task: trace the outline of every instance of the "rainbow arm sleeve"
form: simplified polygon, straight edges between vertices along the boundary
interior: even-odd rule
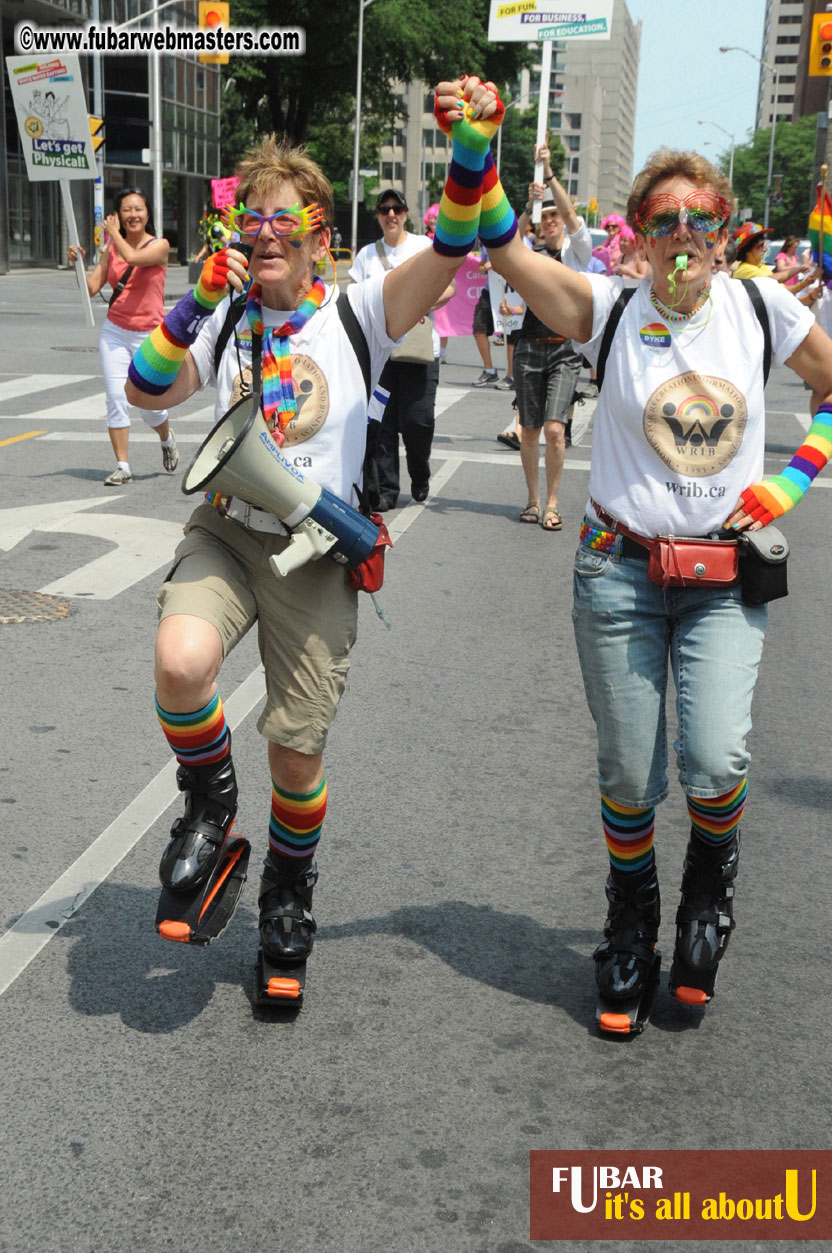
[[[464,256],[474,245],[480,223],[480,210],[483,193],[483,174],[489,163],[493,167],[489,145],[504,116],[505,108],[498,96],[496,112],[487,119],[465,117],[451,126],[452,144],[452,157],[440,205],[433,243],[433,248],[443,256]],[[447,133],[447,119],[435,108],[438,125]]]
[[[804,442],[798,449],[783,472],[752,485],[741,494],[744,509],[747,514],[764,526],[788,512],[801,501],[815,478],[826,465],[832,453],[832,404],[822,404],[818,409]]]
[[[488,150],[485,160],[479,234],[490,249],[503,247],[508,244],[518,229],[517,217],[511,207],[500,181],[490,150]]]
[[[147,394],[156,396],[166,392],[173,382],[190,347],[196,340],[204,324],[227,294],[226,287],[228,272],[226,249],[209,256],[206,261],[196,287],[179,300],[166,316],[163,322],[150,333],[135,353],[128,369],[128,377],[137,389]]]

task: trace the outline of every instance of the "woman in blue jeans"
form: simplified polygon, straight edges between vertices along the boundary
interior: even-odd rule
[[[622,279],[555,267],[521,244],[487,156],[479,232],[495,268],[546,325],[573,339],[594,367],[607,357],[594,427],[590,493],[574,569],[574,626],[589,707],[596,722],[602,817],[610,861],[604,939],[595,954],[600,1027],[615,1034],[640,1031],[646,1023],[658,977],[659,888],[653,849],[654,809],[667,793],[667,754],[664,703],[669,667],[677,689],[677,765],[691,820],[670,985],[678,1001],[701,1006],[712,998],[717,968],[733,929],[732,904],[747,783],[750,710],[766,625],[766,604],[746,604],[738,579],[715,586],[681,585],[672,568],[658,573],[647,560],[658,536],[724,537],[717,553],[732,559],[738,533],[763,527],[797,503],[832,451],[832,343],[800,303],[777,283],[734,283],[712,265],[726,244],[734,197],[726,177],[697,153],[661,149],[634,181],[626,211],[640,254],[652,268],[621,312]],[[777,364],[787,364],[812,387],[813,425],[785,472],[763,481],[765,442],[764,375],[768,353]],[[500,105],[492,91],[487,100],[478,79],[470,78],[438,87],[437,106],[457,131],[472,114],[465,102],[473,95],[474,113],[485,118]],[[605,344],[605,329],[615,306],[621,320]]]

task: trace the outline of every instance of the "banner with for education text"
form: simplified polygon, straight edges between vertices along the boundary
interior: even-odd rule
[[[491,0],[489,12],[488,40],[495,43],[516,41],[529,42],[551,40],[610,40],[614,0],[591,0],[588,5],[571,8],[546,0]]]
[[[77,54],[55,54],[41,60],[30,56],[9,56],[5,58],[21,143],[29,179],[35,181],[96,178],[96,164],[90,129],[86,95]]]

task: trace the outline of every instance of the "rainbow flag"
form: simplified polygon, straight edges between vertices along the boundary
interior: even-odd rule
[[[823,239],[822,243],[823,263],[823,276],[824,280],[832,279],[832,200],[826,190],[819,187],[817,203],[809,218],[809,226],[808,233],[811,244],[813,262],[818,265],[821,249],[820,245],[821,219],[822,215]]]

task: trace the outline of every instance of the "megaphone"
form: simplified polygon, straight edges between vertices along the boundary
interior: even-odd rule
[[[284,552],[269,559],[273,572],[281,576],[325,554],[349,568],[359,565],[372,551],[380,534],[376,525],[331,492],[304,476],[280,451],[259,410],[259,395],[244,397],[221,418],[200,447],[182,482],[182,492],[187,495],[209,488],[274,513],[293,534]]]

